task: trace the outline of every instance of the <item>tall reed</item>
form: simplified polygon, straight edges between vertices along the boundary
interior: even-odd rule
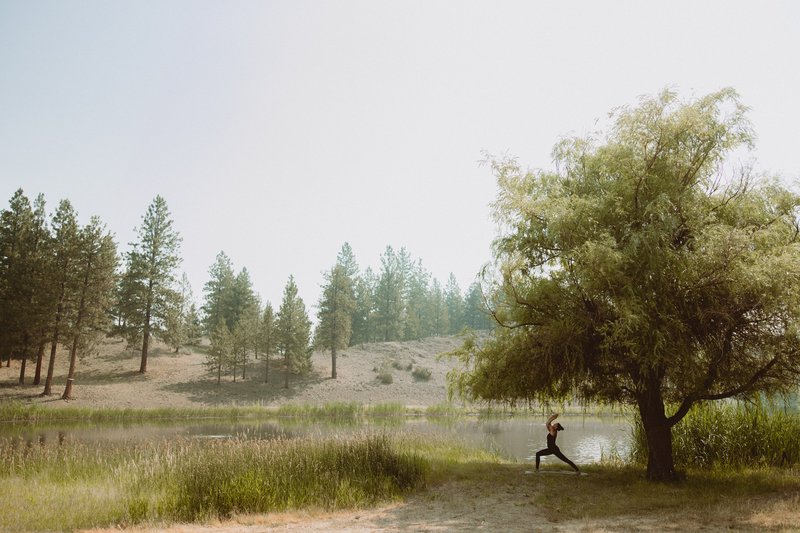
[[[236,439],[204,440],[186,438],[145,443],[85,444],[72,442],[39,444],[17,439],[0,439],[0,484],[3,488],[4,505],[0,507],[0,531],[63,530],[147,521],[154,522],[191,521],[228,516],[233,513],[266,512],[310,507],[328,509],[364,506],[396,498],[424,484],[433,463],[429,455],[430,446],[444,448],[409,439],[393,442],[385,435],[363,434],[350,437],[342,437],[259,440]]]

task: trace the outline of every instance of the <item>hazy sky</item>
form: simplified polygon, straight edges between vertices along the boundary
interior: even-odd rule
[[[103,218],[124,250],[153,196],[165,196],[182,239],[183,266],[199,299],[215,254],[224,249],[238,269],[247,266],[258,292],[278,306],[288,275],[294,274],[310,312],[315,313],[322,271],[332,265],[343,241],[349,241],[361,266],[377,268],[385,245],[404,246],[444,283],[452,270],[464,290],[489,257],[495,231],[487,209],[497,190],[489,169],[479,165],[482,151],[517,156],[525,166],[549,168],[551,147],[563,135],[586,133],[614,107],[671,86],[688,98],[731,85],[739,91],[757,132],[757,167],[795,181],[800,175],[797,134],[800,117],[800,2],[592,1],[503,2],[431,1],[80,1],[0,0],[0,200],[3,206],[19,186],[31,197],[43,192],[52,210],[60,198],[69,198],[85,222],[93,214]]]

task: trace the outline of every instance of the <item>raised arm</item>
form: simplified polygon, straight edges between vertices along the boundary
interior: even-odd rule
[[[552,423],[559,415],[560,414],[556,413],[552,415],[551,415],[547,421],[546,424],[548,431],[551,430],[552,424]]]

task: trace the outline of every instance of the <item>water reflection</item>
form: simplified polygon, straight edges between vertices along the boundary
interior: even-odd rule
[[[234,421],[210,420],[202,421],[141,424],[113,424],[46,429],[24,426],[0,425],[0,439],[17,439],[29,445],[50,446],[62,445],[66,442],[97,443],[148,442],[181,438],[215,439],[228,438],[267,439],[290,439],[302,437],[327,437],[365,432],[382,433],[390,435],[411,434],[429,435],[462,441],[497,453],[506,458],[521,461],[533,461],[535,452],[546,447],[546,430],[542,419],[519,417],[476,418],[472,417],[426,418],[391,417],[391,419],[371,419],[344,424],[326,423],[297,419],[281,419],[274,421]],[[562,416],[560,420],[566,429],[559,433],[558,444],[564,454],[579,464],[593,463],[616,454],[624,457],[629,447],[629,425],[624,417],[598,417]],[[543,464],[560,462],[555,457],[543,457]]]

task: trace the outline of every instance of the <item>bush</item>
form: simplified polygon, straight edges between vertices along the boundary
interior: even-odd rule
[[[431,370],[427,368],[419,367],[413,368],[412,375],[416,381],[427,381],[431,379]]]
[[[388,369],[384,368],[379,371],[377,377],[380,383],[385,384],[389,384],[393,383],[393,375]]]

